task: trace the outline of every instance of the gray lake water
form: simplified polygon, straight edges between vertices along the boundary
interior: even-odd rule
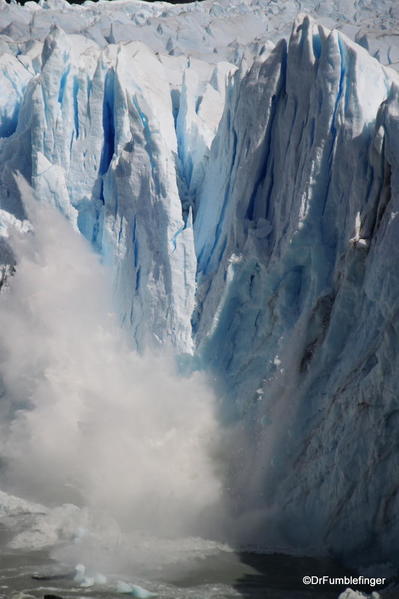
[[[131,573],[130,581],[154,592],[161,599],[279,599],[336,599],[344,588],[305,587],[302,582],[302,577],[306,574],[350,575],[349,571],[328,560],[318,560],[309,558],[291,557],[276,554],[268,555],[220,551],[215,555],[186,561],[151,572],[150,567],[145,571]],[[89,588],[83,588],[73,580],[74,572],[67,566],[54,561],[47,551],[26,551],[6,549],[3,542],[0,557],[0,599],[44,598],[47,594],[67,599],[72,597],[107,599],[126,596],[116,591],[117,577],[107,576],[107,584],[96,584]],[[392,591],[383,593],[382,597],[392,599],[399,596]],[[127,577],[129,573],[125,573],[124,579],[129,581]],[[3,535],[5,541],[8,534]]]

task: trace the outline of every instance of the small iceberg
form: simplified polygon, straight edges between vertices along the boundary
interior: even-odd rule
[[[138,599],[148,599],[154,597],[156,597],[156,593],[151,592],[137,585],[123,582],[124,581],[118,581],[116,589],[118,593],[128,594]]]
[[[82,588],[87,588],[96,585],[102,585],[106,584],[107,580],[105,576],[99,573],[95,573],[92,575],[87,575],[86,567],[82,564],[78,564],[75,568],[76,575],[75,573],[74,581],[78,583]]]

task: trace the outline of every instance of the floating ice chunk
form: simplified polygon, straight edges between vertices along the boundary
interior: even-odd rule
[[[122,581],[118,581],[116,589],[118,593],[129,594],[138,599],[148,599],[157,595],[137,585],[126,583]]]
[[[132,584],[126,583],[122,581],[118,581],[116,588],[117,592],[122,593],[130,593]]]
[[[355,591],[349,588],[339,595],[338,599],[367,599],[365,598],[374,599],[380,599],[380,595],[376,592],[374,592],[370,595],[366,595],[358,591]]]
[[[95,573],[88,575],[86,567],[82,564],[78,564],[75,568],[76,573],[74,579],[75,582],[79,583],[82,588],[86,588],[91,587],[95,585],[103,585],[107,583],[107,578],[103,574],[99,573]]]
[[[81,582],[84,578],[86,567],[82,564],[78,564],[75,568],[76,573],[75,578],[74,577],[75,582]]]

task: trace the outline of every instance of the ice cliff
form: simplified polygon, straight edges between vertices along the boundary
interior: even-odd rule
[[[3,263],[10,264],[6,235],[10,219],[25,219],[13,173],[19,170],[34,188],[38,197],[57,206],[110,266],[121,320],[139,351],[149,346],[173,348],[214,373],[223,402],[220,416],[241,441],[228,447],[232,466],[226,476],[232,510],[238,518],[240,540],[307,552],[367,555],[372,559],[396,558],[398,533],[398,330],[399,77],[381,63],[394,64],[399,54],[392,31],[399,17],[395,2],[370,2],[296,2],[202,2],[182,7],[121,1],[70,7],[60,0],[1,6],[0,190]],[[299,9],[312,13],[324,26],[303,15],[292,24]]]
[[[253,491],[254,511],[265,501],[272,511],[267,534],[276,526],[293,544],[327,546],[339,551],[345,537],[345,551],[395,552],[397,489],[394,475],[397,465],[395,430],[396,327],[397,246],[396,170],[397,78],[342,35],[315,27],[306,17],[295,24],[289,44],[281,42],[266,61],[257,61],[245,77],[234,86],[211,151],[205,182],[201,189],[194,233],[198,258],[195,339],[205,360],[225,376],[226,386],[236,397],[234,418],[247,421],[251,437],[256,429],[251,471],[243,466],[238,448],[235,475],[238,512],[248,508],[248,495],[242,489]]]

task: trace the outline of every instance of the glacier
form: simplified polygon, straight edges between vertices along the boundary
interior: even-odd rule
[[[93,247],[110,270],[120,321],[136,350],[174,351],[184,368],[206,370],[214,377],[228,465],[223,472],[226,500],[234,522],[233,538],[238,544],[315,555],[334,554],[356,562],[398,561],[398,395],[397,260],[399,133],[399,46],[395,35],[399,14],[394,0],[368,1],[209,0],[181,6],[125,0],[71,6],[62,0],[42,0],[37,4],[0,4],[0,250],[4,277],[16,267],[8,243],[9,228],[16,222],[22,231],[30,231],[14,174],[20,172],[40,199],[56,207]]]
[[[199,319],[196,332],[200,354],[224,376],[226,385],[235,398],[233,420],[248,421],[249,436],[258,438],[257,447],[248,439],[253,467],[249,472],[237,453],[235,477],[238,514],[248,509],[248,495],[253,494],[253,511],[264,501],[272,511],[262,534],[280,537],[283,529],[287,541],[319,551],[326,545],[339,552],[345,537],[345,551],[357,555],[362,546],[368,555],[395,554],[394,520],[396,496],[394,476],[396,460],[391,427],[395,411],[393,338],[395,271],[395,194],[392,126],[397,102],[397,78],[342,36],[316,27],[306,18],[296,23],[289,44],[280,43],[267,61],[257,62],[234,90],[211,151],[210,166],[201,192],[195,230],[198,258],[198,302],[205,317]],[[388,485],[386,499],[380,497],[381,486]],[[246,128],[239,127],[246,115]]]

